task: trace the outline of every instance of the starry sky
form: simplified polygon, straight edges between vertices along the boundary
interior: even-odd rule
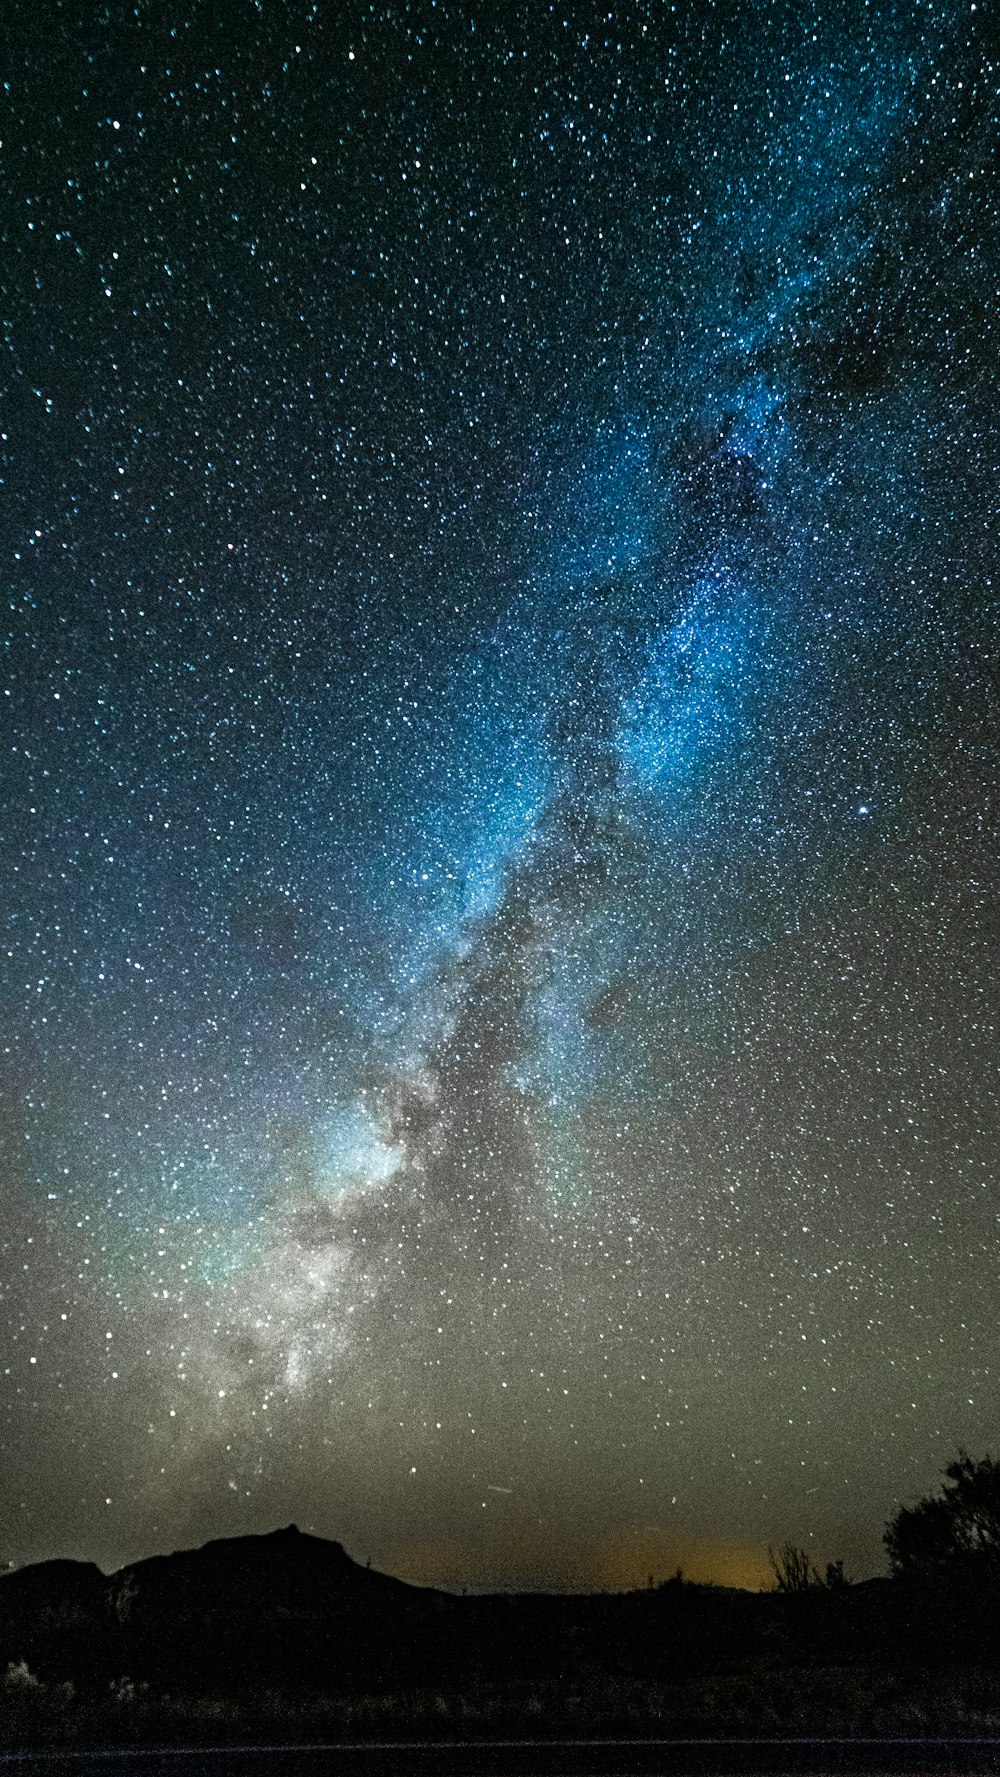
[[[986,8],[960,0],[646,0],[619,6],[449,0],[177,0],[39,0],[7,20],[3,77],[2,742],[0,1053],[0,1560],[74,1554],[103,1564],[294,1521],[405,1578],[448,1585],[627,1586],[674,1572],[750,1585],[767,1581],[767,1545],[791,1539],[858,1576],[882,1570],[881,1528],[956,1452],[1000,1446],[996,816],[998,78]]]

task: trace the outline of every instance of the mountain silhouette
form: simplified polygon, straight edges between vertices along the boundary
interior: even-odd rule
[[[894,1579],[792,1593],[751,1593],[676,1581],[629,1594],[491,1594],[466,1597],[417,1587],[357,1564],[340,1545],[288,1527],[268,1534],[213,1541],[200,1548],[133,1562],[108,1576],[92,1563],[50,1560],[0,1578],[0,1687],[22,1739],[141,1731],[153,1739],[199,1731],[206,1722],[239,1721],[253,1735],[323,1720],[324,1732],[437,1730],[448,1722],[484,1722],[514,1733],[530,1728],[659,1719],[670,1709],[677,1722],[703,1732],[705,1711],[725,1710],[755,1732],[776,1713],[776,1692],[829,1727],[866,1717],[877,1682],[890,1682],[922,1708],[927,1668],[971,1671],[1000,1656],[1000,1619],[995,1588],[915,1587]]]
[[[293,1525],[273,1533],[212,1541],[200,1548],[140,1560],[106,1576],[94,1564],[51,1560],[0,1578],[0,1666],[23,1661],[46,1682],[107,1683],[126,1673],[132,1681],[199,1691],[246,1684],[397,1691],[407,1686],[568,1676],[585,1660],[620,1670],[642,1670],[649,1662],[649,1644],[679,1660],[744,1644],[762,1600],[721,1588],[673,1585],[651,1592],[618,1595],[490,1594],[466,1597],[415,1586],[355,1563],[339,1543],[307,1535]]]
[[[310,1536],[292,1525],[268,1534],[216,1540],[198,1548],[133,1562],[107,1577],[91,1563],[49,1560],[0,1579],[0,1664],[23,1660],[45,1680],[95,1681],[126,1672],[135,1681],[182,1684],[199,1689],[236,1682],[381,1683],[401,1657],[399,1643],[427,1627],[453,1601],[356,1564],[339,1543]]]

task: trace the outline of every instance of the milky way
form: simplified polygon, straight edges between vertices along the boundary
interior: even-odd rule
[[[5,642],[0,1269],[5,1557],[127,1557],[294,1520],[399,1573],[443,1583],[630,1585],[674,1570],[756,1584],[787,1537],[859,1574],[879,1569],[882,1523],[955,1453],[997,1448],[1000,1284],[996,992],[997,96],[984,11],[968,4],[523,6],[242,4],[170,10],[40,0],[13,23],[0,152],[6,208],[3,550],[10,590]]]

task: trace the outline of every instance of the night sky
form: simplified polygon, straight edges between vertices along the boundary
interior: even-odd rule
[[[0,1032],[0,1560],[74,1554],[103,1564],[295,1521],[395,1574],[444,1584],[622,1586],[673,1573],[763,1584],[769,1545],[791,1539],[856,1576],[881,1570],[885,1518],[933,1486],[958,1447],[1000,1455],[1000,1237],[996,878],[998,495],[998,88],[988,5],[963,3],[472,4],[31,0],[4,22],[2,149],[4,668]]]

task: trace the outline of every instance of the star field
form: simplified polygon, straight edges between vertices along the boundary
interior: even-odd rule
[[[404,1576],[450,1584],[622,1585],[672,1573],[763,1583],[769,1541],[877,1572],[884,1519],[931,1484],[956,1447],[997,1448],[1000,1350],[997,1023],[997,70],[984,10],[968,3],[513,6],[252,3],[201,9],[43,1],[14,20],[0,127],[5,236],[2,536],[8,598],[4,630],[0,1202],[3,1559],[79,1554],[111,1566],[152,1551],[295,1521]]]

